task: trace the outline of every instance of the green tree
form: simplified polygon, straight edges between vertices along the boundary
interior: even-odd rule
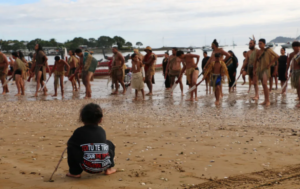
[[[136,44],[140,49],[140,46],[144,46],[143,45],[141,42],[137,42]]]
[[[127,42],[126,41],[125,46],[132,47],[132,43],[131,42]]]
[[[97,45],[97,40],[94,38],[89,38],[88,41],[88,46],[91,47],[96,47]]]
[[[120,50],[125,43],[125,39],[123,39],[123,38],[119,36],[116,36],[113,38],[115,42],[115,44],[116,42],[118,47]]]
[[[97,41],[98,45],[100,48],[105,47],[103,48],[108,48],[113,47],[111,46],[115,43],[114,39],[110,38],[112,37],[106,36],[100,36]]]

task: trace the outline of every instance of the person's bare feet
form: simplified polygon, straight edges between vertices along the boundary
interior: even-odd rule
[[[52,95],[52,97],[57,97],[57,94],[53,94],[55,95]]]
[[[259,100],[259,97],[255,96],[256,97],[252,97],[252,100]]]
[[[266,105],[266,102],[265,101],[259,104],[260,105]]]
[[[3,92],[2,95],[5,95],[6,93],[7,92]]]
[[[193,101],[193,98],[189,98],[191,99],[187,99],[186,101]]]
[[[84,99],[90,99],[92,97],[85,96]]]
[[[147,93],[146,96],[152,96],[152,93]]]
[[[266,106],[270,106],[270,102],[266,102],[265,105]]]
[[[195,97],[195,101],[198,101],[198,97]]]
[[[138,99],[139,98],[134,98],[133,101],[137,101]]]
[[[79,175],[73,175],[69,173],[66,174],[67,177],[76,178],[81,178],[81,177],[80,173]]]
[[[34,97],[38,97],[38,93],[36,92],[34,96]]]
[[[295,101],[299,101],[299,98],[296,98]]]
[[[63,100],[65,98],[63,94],[62,97]]]
[[[219,105],[220,104],[218,100],[217,102],[216,100],[215,105]]]
[[[245,81],[241,84],[244,85],[246,82]]]
[[[300,108],[300,103],[299,103],[295,106],[298,108]]]
[[[185,96],[183,92],[181,92],[181,96]]]
[[[110,94],[112,95],[118,95],[118,92],[114,92],[112,93]]]
[[[109,175],[113,174],[117,172],[117,170],[113,168],[110,168],[105,171],[105,175]]]
[[[14,96],[21,96],[21,94],[19,93]]]
[[[123,90],[123,93],[121,94],[125,95],[126,94],[126,90]]]

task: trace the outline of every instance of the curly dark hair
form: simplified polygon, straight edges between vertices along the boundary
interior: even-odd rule
[[[81,109],[80,114],[80,121],[86,124],[98,124],[102,118],[103,116],[102,110],[100,106],[99,105],[94,103],[91,103],[86,105]]]

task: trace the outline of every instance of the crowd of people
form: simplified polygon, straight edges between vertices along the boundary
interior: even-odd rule
[[[205,80],[206,91],[213,89],[216,100],[215,104],[218,105],[223,96],[222,86],[227,78],[228,83],[229,93],[235,90],[237,77],[238,59],[232,50],[227,52],[220,48],[218,42],[214,40],[211,46],[213,50],[211,56],[207,56],[207,52],[203,51],[202,69],[201,73],[198,65],[200,60],[200,56],[195,54],[185,53],[173,47],[171,56],[167,51],[164,55],[158,55],[154,54],[149,46],[144,49],[145,55],[141,54],[138,49],[134,49],[134,54],[129,58],[133,61],[131,69],[132,75],[130,90],[135,88],[135,96],[134,100],[138,100],[138,92],[141,91],[143,100],[145,98],[144,87],[145,82],[149,90],[146,95],[150,96],[153,95],[153,88],[156,62],[158,57],[164,57],[162,66],[166,89],[172,94],[175,87],[179,84],[182,96],[184,95],[182,77],[186,75],[190,96],[189,101],[197,100],[197,87]],[[18,91],[17,95],[25,95],[25,80],[34,77],[37,83],[35,96],[37,97],[39,90],[43,91],[44,95],[47,95],[47,90],[46,83],[53,73],[54,73],[54,86],[55,94],[52,96],[57,96],[57,90],[60,83],[62,97],[64,97],[64,76],[67,76],[72,83],[73,90],[77,91],[80,86],[79,74],[81,74],[82,82],[86,89],[86,93],[85,98],[92,98],[92,92],[90,82],[99,62],[92,55],[92,53],[78,49],[74,51],[70,50],[68,61],[63,60],[56,56],[54,66],[51,70],[48,65],[48,59],[43,50],[40,44],[35,45],[35,52],[33,56],[31,68],[29,70],[27,62],[21,52],[13,52],[9,62],[5,55],[0,52],[0,77],[4,94],[9,93],[7,82],[14,78]],[[269,93],[272,89],[274,78],[277,89],[278,78],[283,89],[281,94],[286,95],[287,82],[291,77],[291,86],[297,90],[298,97],[300,97],[300,57],[299,53],[300,49],[300,43],[296,41],[292,43],[293,52],[287,56],[284,48],[281,49],[281,57],[270,48],[266,46],[266,40],[260,38],[257,49],[255,37],[249,41],[249,51],[242,52],[245,58],[240,73],[244,81],[243,86],[246,82],[246,75],[249,75],[249,92],[253,84],[255,91],[255,95],[252,99],[259,100],[259,90],[258,86],[260,81],[262,85],[264,93],[264,101],[260,104],[270,106]],[[119,52],[117,47],[112,47],[113,57],[104,57],[111,61],[110,70],[110,75],[115,89],[111,94],[116,96],[119,92],[119,82],[123,89],[123,94],[126,94],[126,87],[124,83],[125,67],[125,60],[122,54]],[[9,64],[12,68],[12,76],[7,80],[7,73]],[[49,78],[46,80],[46,70],[49,70]],[[202,80],[197,83],[198,78],[203,75]],[[300,107],[300,102],[297,106]]]

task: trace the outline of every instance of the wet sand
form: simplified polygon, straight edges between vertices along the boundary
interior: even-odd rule
[[[161,73],[157,73],[157,83],[154,89],[154,96],[146,97],[146,101],[132,102],[133,94],[128,95],[110,96],[111,89],[106,87],[106,79],[96,80],[92,83],[93,93],[93,100],[82,100],[84,93],[83,86],[79,93],[73,93],[68,85],[66,89],[66,99],[47,97],[32,98],[30,93],[35,83],[28,84],[28,91],[26,97],[14,98],[12,94],[0,97],[0,178],[1,188],[36,188],[40,189],[49,188],[112,188],[116,189],[199,188],[299,188],[300,168],[299,160],[300,150],[299,141],[300,123],[299,110],[295,108],[295,91],[290,89],[287,96],[283,97],[275,92],[271,94],[271,106],[267,108],[257,105],[258,102],[251,101],[250,97],[253,93],[253,87],[250,95],[247,94],[247,86],[238,85],[238,91],[229,95],[227,86],[223,86],[224,96],[221,106],[216,108],[214,104],[214,95],[206,94],[204,84],[198,89],[199,102],[185,102],[186,97],[181,97],[179,87],[172,96],[163,90]],[[83,125],[77,121],[80,107],[89,102],[99,103],[104,110],[104,120],[102,126],[106,131],[108,139],[114,142],[116,146],[116,168],[121,171],[111,176],[83,174],[81,179],[66,178],[65,175],[68,171],[67,158],[66,154],[51,183],[48,181],[65,147],[67,141],[75,129]],[[15,87],[10,85],[11,93],[15,92]],[[49,83],[49,91],[54,90]]]

